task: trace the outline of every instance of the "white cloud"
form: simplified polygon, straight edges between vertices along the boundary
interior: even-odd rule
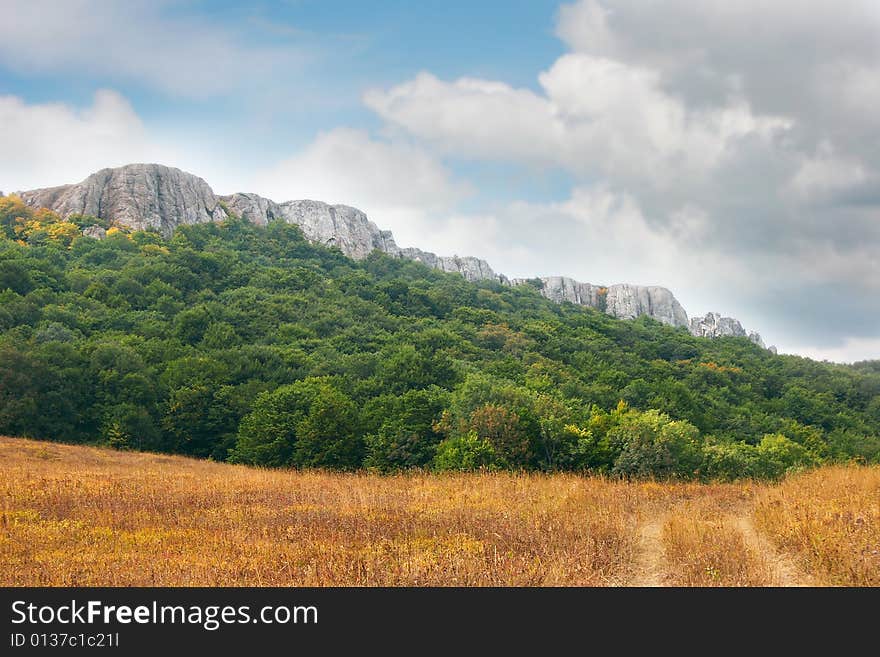
[[[271,168],[257,174],[251,184],[252,190],[277,201],[308,198],[355,206],[365,211],[381,228],[393,230],[398,243],[404,246],[430,246],[436,229],[430,218],[451,208],[472,191],[467,185],[454,180],[447,169],[423,150],[401,142],[392,143],[374,139],[361,130],[337,129],[320,135],[302,151]]]
[[[805,344],[791,346],[781,352],[803,356],[818,360],[826,360],[839,363],[851,363],[866,360],[876,360],[880,354],[880,338],[846,338],[842,344],[830,347]]]
[[[836,192],[844,191],[865,183],[869,178],[869,174],[862,162],[856,159],[835,154],[830,143],[826,141],[821,144],[816,154],[804,158],[788,185],[788,191],[800,200],[811,201],[827,200]]]
[[[0,161],[0,187],[8,192],[80,181],[97,169],[144,161],[167,161],[169,152],[152,143],[140,119],[125,98],[109,89],[96,92],[91,106],[79,109],[61,103],[29,104],[14,96],[0,96],[0,138],[6,154]]]
[[[591,55],[569,54],[558,59],[549,70],[538,76],[545,95],[495,82],[465,78],[446,83],[427,73],[385,91],[374,89],[365,94],[365,103],[392,125],[455,155],[491,159],[511,158],[536,166],[554,165],[580,176],[598,172],[650,180],[665,187],[678,175],[697,176],[717,164],[734,141],[750,135],[766,138],[789,126],[787,121],[773,117],[755,117],[742,99],[732,99],[723,106],[691,111],[681,100],[664,92],[658,72]]]
[[[210,149],[224,146],[221,139],[211,144],[187,135],[161,133],[146,125],[125,97],[113,90],[105,89],[96,92],[88,105],[79,107],[65,103],[28,103],[15,95],[0,96],[0,139],[7,155],[0,160],[0,191],[10,192],[79,182],[97,170],[140,162],[153,162],[176,167],[203,177],[218,193],[237,190],[246,179],[244,166],[230,166],[228,160],[211,153]]]
[[[565,137],[564,127],[547,100],[528,90],[517,89],[502,83],[464,77],[452,83],[442,81],[429,73],[420,73],[414,79],[387,90],[371,89],[364,96],[365,104],[391,123],[429,142],[439,149],[459,155],[493,158],[521,158],[542,163],[553,163],[558,157],[556,151]]]
[[[103,0],[4,0],[3,19],[0,29],[0,65],[21,74],[75,74],[112,80],[141,82],[170,94],[194,98],[217,95],[245,87],[257,90],[265,83],[274,82],[300,67],[304,60],[302,51],[291,45],[267,45],[265,35],[249,34],[239,26],[232,30],[204,17],[187,16],[181,7],[170,8],[168,0],[129,0],[122,2]]]

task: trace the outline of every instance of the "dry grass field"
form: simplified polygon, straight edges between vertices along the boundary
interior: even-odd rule
[[[879,585],[880,577],[880,468],[830,468],[792,477],[779,484],[670,484],[626,482],[566,475],[472,474],[449,475],[413,474],[386,476],[261,470],[175,457],[0,438],[0,585],[229,586],[447,585],[666,586]]]

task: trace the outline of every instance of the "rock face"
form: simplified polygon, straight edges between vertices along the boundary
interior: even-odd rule
[[[426,252],[416,248],[399,249],[396,254],[386,251],[392,255],[421,262],[429,267],[446,272],[458,273],[471,282],[482,280],[495,280],[505,284],[510,284],[505,276],[495,273],[485,260],[469,256],[460,257],[456,256],[438,256],[430,252]]]
[[[222,220],[227,216],[211,189],[203,179],[177,169],[155,164],[131,164],[115,169],[103,169],[77,184],[22,192],[20,196],[27,205],[49,208],[64,217],[74,214],[86,214],[108,219],[137,230],[154,229],[169,237],[177,226]]]
[[[542,295],[549,299],[558,303],[565,302],[596,308],[601,308],[601,300],[605,293],[603,288],[587,283],[582,283],[567,277],[553,276],[539,279],[542,285],[541,290]],[[511,282],[516,285],[528,283],[528,279],[515,279]]]
[[[688,318],[684,309],[667,288],[653,286],[640,286],[625,284],[602,286],[579,282],[571,278],[554,276],[538,279],[542,282],[541,292],[543,296],[558,303],[566,301],[575,304],[599,309],[614,317],[621,319],[634,319],[645,314],[669,326],[688,326]],[[526,284],[529,279],[513,279],[512,284]]]
[[[728,317],[723,317],[718,313],[711,312],[703,317],[695,317],[690,320],[689,329],[692,335],[699,337],[715,338],[720,337],[746,337],[755,344],[776,354],[775,347],[767,348],[760,334],[756,332],[746,332],[738,320]]]
[[[723,317],[718,313],[711,312],[703,317],[695,317],[690,320],[689,329],[692,335],[699,337],[745,337],[748,335],[738,320],[727,317]]]
[[[361,210],[345,205],[330,205],[319,201],[303,200],[277,203],[254,194],[240,193],[221,197],[221,201],[233,212],[245,219],[262,226],[274,219],[280,219],[299,226],[305,236],[314,242],[329,246],[337,246],[348,256],[360,260],[376,249],[391,256],[419,261],[430,267],[446,272],[458,273],[470,281],[491,279],[506,282],[506,278],[495,273],[485,261],[473,257],[441,256],[415,248],[399,248],[390,231],[382,231]]]
[[[273,220],[280,219],[300,227],[307,239],[318,244],[337,247],[348,256],[357,259],[364,258],[375,249],[394,254],[399,250],[389,232],[380,230],[362,211],[346,205],[331,205],[319,201],[301,200],[278,203],[254,194],[238,193],[219,198],[230,211],[255,224],[264,225]]]
[[[75,214],[91,215],[138,230],[155,229],[169,237],[177,226],[223,220],[233,213],[259,226],[278,219],[297,225],[309,240],[324,245],[337,247],[347,256],[360,260],[376,249],[393,257],[415,260],[440,271],[457,273],[470,281],[493,280],[509,286],[530,283],[532,279],[509,279],[493,271],[486,261],[474,257],[440,256],[415,248],[400,248],[389,231],[382,231],[361,210],[345,205],[334,205],[312,200],[296,200],[279,203],[252,193],[240,193],[218,197],[203,179],[177,169],[155,164],[131,164],[119,168],[101,170],[80,183],[18,193],[24,202],[35,207],[46,207],[65,217]],[[557,302],[569,302],[598,309],[616,318],[631,319],[646,315],[670,326],[687,327],[693,335],[705,337],[735,336],[746,337],[746,332],[737,320],[712,313],[689,320],[685,311],[669,290],[663,287],[622,284],[599,286],[553,275],[539,280],[542,296]],[[84,235],[102,240],[107,233],[95,225],[84,230]],[[760,335],[751,332],[747,338],[764,347]]]
[[[760,334],[752,331],[748,335],[749,340],[755,344],[756,344],[762,348],[767,349],[767,347],[764,342]]]
[[[285,221],[299,226],[307,238],[314,242],[328,246],[336,246],[345,254],[356,259],[363,259],[375,249],[387,252],[397,248],[389,233],[385,234],[359,210],[345,205],[330,205],[316,201],[304,200],[287,202],[278,205],[280,215]]]
[[[663,323],[673,326],[688,326],[688,317],[683,308],[668,289],[662,287],[652,286],[645,287],[625,284],[621,285],[613,285],[608,288],[605,311],[612,316],[622,319],[633,319],[642,315],[647,315]]]
[[[237,193],[229,196],[221,197],[221,201],[233,212],[242,218],[252,223],[263,226],[280,215],[278,205],[272,201],[251,193]]]

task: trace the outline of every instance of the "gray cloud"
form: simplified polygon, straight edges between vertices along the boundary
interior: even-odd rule
[[[814,355],[831,348],[874,349],[880,334],[880,176],[880,111],[880,4],[867,0],[824,2],[744,0],[740,2],[673,0],[583,0],[560,8],[557,33],[571,49],[539,76],[542,93],[513,88],[498,81],[465,79],[444,82],[427,73],[389,89],[368,91],[364,101],[391,126],[450,157],[521,162],[524,166],[561,168],[576,181],[570,201],[528,207],[532,220],[524,220],[513,206],[495,211],[508,243],[525,245],[532,262],[544,261],[572,268],[554,273],[590,274],[598,264],[618,278],[672,285],[692,313],[711,309],[738,315],[782,345],[814,346]],[[657,273],[645,281],[647,264]]]

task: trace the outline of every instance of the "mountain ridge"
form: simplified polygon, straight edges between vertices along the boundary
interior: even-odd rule
[[[553,276],[534,279],[509,278],[494,271],[486,260],[470,256],[440,256],[418,248],[397,246],[391,231],[382,230],[362,211],[351,206],[312,200],[288,200],[280,203],[253,193],[239,192],[224,196],[215,194],[205,179],[176,168],[158,164],[139,163],[98,170],[79,183],[16,192],[31,207],[45,207],[65,217],[75,214],[96,216],[136,230],[155,229],[168,237],[177,226],[224,220],[234,214],[259,226],[278,219],[298,226],[310,241],[339,248],[346,256],[362,260],[375,249],[394,257],[417,261],[438,270],[460,274],[468,281],[493,280],[505,285],[518,285],[539,281],[541,294],[551,300],[596,308],[618,319],[633,319],[645,315],[670,326],[686,328],[693,335],[703,337],[746,337],[764,348],[763,341],[758,333],[745,331],[739,321],[716,313],[690,318],[670,290],[664,287],[627,284],[599,285],[580,282],[566,276]],[[100,240],[104,232],[86,227],[83,234]]]

